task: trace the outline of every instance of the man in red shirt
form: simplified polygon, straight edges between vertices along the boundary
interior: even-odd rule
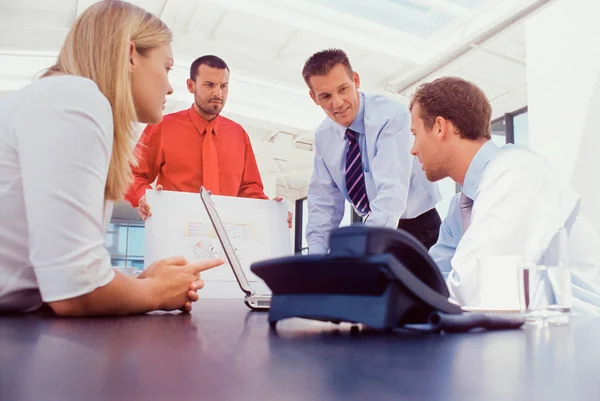
[[[227,101],[229,77],[229,68],[223,60],[216,56],[206,55],[195,60],[190,67],[190,77],[187,81],[188,90],[194,95],[194,103],[190,109],[166,115],[159,124],[147,126],[136,147],[139,161],[139,165],[133,169],[134,181],[125,195],[125,199],[134,207],[138,207],[138,211],[143,221],[151,215],[150,207],[146,201],[145,192],[157,178],[157,189],[190,192],[198,192],[203,185],[214,194],[220,195],[268,199],[263,190],[263,185],[249,138],[244,129],[237,123],[219,114]],[[291,213],[288,217],[288,224],[291,224]]]

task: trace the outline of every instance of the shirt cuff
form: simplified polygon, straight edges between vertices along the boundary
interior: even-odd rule
[[[152,189],[151,185],[143,184],[137,187],[137,189],[133,189],[133,188],[126,194],[124,198],[131,204],[131,206],[135,208],[139,206],[139,203],[140,199],[144,196],[147,189]]]
[[[309,245],[309,254],[313,255],[326,254],[328,253],[328,248],[325,246],[321,244],[312,244],[314,245]]]
[[[371,213],[369,217],[366,220],[364,224],[370,226],[385,227],[392,228],[396,229],[398,226],[400,218],[395,215],[380,212],[378,213]]]

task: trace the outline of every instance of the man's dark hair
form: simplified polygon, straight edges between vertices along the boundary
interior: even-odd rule
[[[310,87],[309,80],[311,76],[323,76],[328,74],[336,65],[341,64],[345,67],[349,75],[352,76],[353,71],[349,60],[345,52],[340,49],[326,49],[318,52],[312,55],[305,63],[302,71],[302,75],[307,85]]]
[[[437,117],[441,117],[452,122],[457,129],[459,134],[462,138],[474,140],[484,138],[491,139],[491,117],[492,111],[490,103],[482,90],[474,84],[463,79],[455,77],[444,77],[419,86],[412,98],[410,105],[411,111],[415,104],[419,104],[421,117],[424,121],[426,128],[431,129]]]
[[[202,65],[207,65],[212,68],[221,69],[227,69],[228,73],[230,71],[228,66],[225,61],[218,57],[213,55],[206,55],[198,58],[192,62],[190,69],[190,80],[195,81],[197,76],[199,67]]]

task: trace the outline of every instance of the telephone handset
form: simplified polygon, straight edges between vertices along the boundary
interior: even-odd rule
[[[426,323],[433,312],[440,312],[444,314],[462,314],[463,310],[448,300],[449,292],[439,270],[423,245],[406,231],[360,225],[355,225],[334,230],[330,236],[330,253],[326,255],[300,255],[257,262],[251,266],[251,270],[266,282],[273,292],[269,321],[273,325],[279,320],[292,317],[301,317],[326,321],[360,323],[375,329],[392,329],[408,324]]]

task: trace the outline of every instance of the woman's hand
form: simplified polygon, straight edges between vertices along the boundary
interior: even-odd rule
[[[186,311],[190,311],[192,302],[196,302],[199,298],[197,291],[204,286],[204,282],[200,277],[201,272],[223,264],[224,260],[220,259],[210,260],[205,260],[200,262],[188,263],[186,259],[182,257],[172,257],[157,261],[152,264],[140,274],[139,278],[153,281],[154,292],[157,303],[156,309],[169,311],[179,309]]]

